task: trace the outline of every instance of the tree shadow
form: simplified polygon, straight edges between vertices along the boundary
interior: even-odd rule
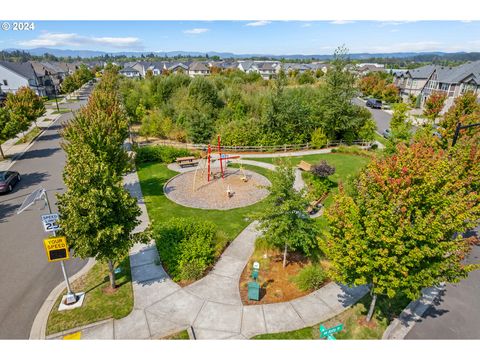
[[[14,188],[12,192],[16,192],[39,184],[43,182],[51,175],[45,172],[32,172],[34,173],[20,174],[21,178],[20,182],[17,183]]]
[[[17,209],[19,205],[17,204],[4,203],[0,202],[0,223],[5,222],[8,217],[14,214],[15,210]]]
[[[60,150],[59,146],[58,148],[50,148],[35,150],[30,150],[22,155],[20,158],[24,159],[28,159],[41,158],[48,157]]]
[[[161,177],[153,177],[146,180],[140,181],[142,192],[145,196],[159,196],[164,195],[164,192],[163,187],[165,183],[168,179]]]
[[[56,133],[45,135],[43,135],[36,140],[37,142],[53,140],[61,138],[61,136],[57,131]]]

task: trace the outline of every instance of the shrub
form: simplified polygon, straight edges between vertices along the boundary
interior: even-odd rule
[[[316,200],[320,198],[329,191],[329,180],[324,178],[320,178],[316,176],[310,172],[306,172],[303,176],[304,180],[307,185],[308,191],[312,198]]]
[[[325,133],[322,128],[318,128],[313,131],[313,132],[311,136],[311,145],[316,148],[321,148],[325,147],[328,143],[328,139]]]
[[[151,162],[155,162],[168,163],[174,162],[177,157],[193,156],[195,154],[191,151],[186,149],[166,146],[149,146],[141,147],[137,148],[136,153],[136,159],[137,163]]]
[[[335,167],[329,165],[326,161],[322,161],[321,163],[313,165],[311,169],[311,173],[319,177],[324,178],[334,174],[335,172]]]
[[[217,236],[216,228],[214,224],[207,221],[203,221],[187,218],[174,218],[155,229],[153,236],[163,264],[173,280],[177,281],[186,280],[194,280],[200,278],[204,272],[214,261]]]
[[[320,288],[323,284],[327,278],[326,273],[320,265],[309,265],[302,269],[293,279],[298,288],[303,291],[312,291]]]

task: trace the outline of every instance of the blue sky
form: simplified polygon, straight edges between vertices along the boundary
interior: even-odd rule
[[[465,22],[459,21],[331,21],[35,21],[35,31],[0,31],[0,48],[21,48],[25,49],[40,47],[86,50],[99,50],[108,52],[125,51],[217,51],[221,52],[269,54],[331,54],[336,47],[343,44],[353,53],[368,52],[442,51],[450,52],[461,51],[480,51],[480,21]]]

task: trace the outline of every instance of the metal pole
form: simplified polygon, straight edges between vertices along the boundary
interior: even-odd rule
[[[54,86],[54,94],[56,103],[57,111],[60,112],[57,98],[57,93],[55,85]]]
[[[67,288],[67,295],[70,295],[74,297],[76,303],[76,298],[75,294],[71,289],[71,288],[68,277],[65,267],[64,261],[62,259],[60,262],[65,281]],[[50,214],[51,213],[52,213],[50,204],[48,199],[48,195],[46,191],[47,190],[44,190],[45,200]],[[56,236],[56,232],[54,229],[53,234],[55,236]]]

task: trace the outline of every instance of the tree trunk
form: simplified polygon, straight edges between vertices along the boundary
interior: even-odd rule
[[[5,159],[5,157],[1,144],[0,145],[0,154],[2,159]]]
[[[116,288],[115,280],[115,276],[113,262],[110,260],[108,260],[109,273],[110,285],[112,289]]]
[[[283,266],[285,269],[286,265],[287,251],[287,243],[285,243],[284,253],[283,262]]]
[[[369,311],[367,315],[367,322],[371,322],[370,321],[373,315],[376,301],[377,297],[377,294],[373,294],[372,299],[370,306]],[[372,289],[372,294],[373,292],[373,287]]]

